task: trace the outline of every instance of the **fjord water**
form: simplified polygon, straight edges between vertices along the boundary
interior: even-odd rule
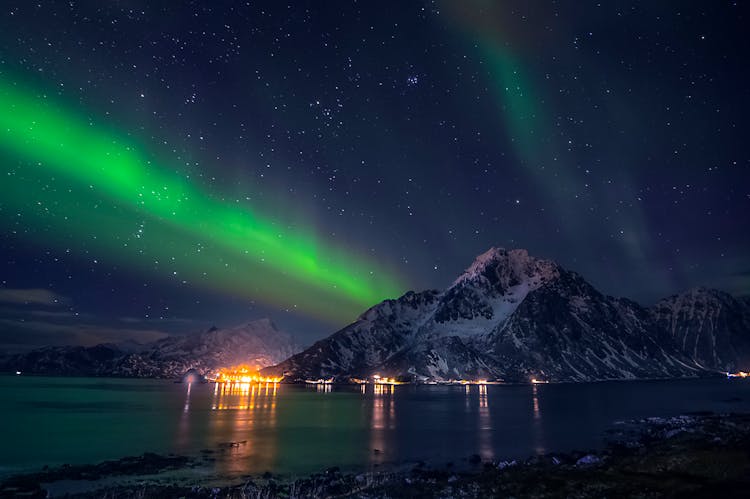
[[[744,380],[709,379],[695,380],[610,382],[580,384],[459,386],[311,387],[286,385],[250,385],[233,389],[212,384],[176,384],[168,381],[94,378],[53,378],[22,376],[1,376],[0,386],[3,402],[0,447],[0,473],[5,474],[50,465],[90,463],[148,452],[215,457],[212,466],[218,476],[234,477],[268,471],[286,474],[305,474],[336,465],[344,469],[369,469],[384,464],[421,460],[438,465],[453,462],[460,467],[472,453],[487,459],[520,458],[539,453],[601,447],[605,430],[618,421],[640,417],[676,415],[694,411],[735,412],[750,411],[750,384]],[[240,442],[238,446],[226,446],[230,442]]]

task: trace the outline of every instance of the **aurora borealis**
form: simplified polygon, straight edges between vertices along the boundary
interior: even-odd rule
[[[0,285],[7,296],[47,296],[47,302],[0,301],[0,345],[65,343],[65,331],[101,327],[127,338],[135,331],[182,332],[269,316],[309,342],[354,319],[369,306],[410,289],[443,288],[489,246],[521,247],[580,272],[599,289],[646,303],[692,286],[707,285],[744,295],[750,290],[750,160],[746,144],[748,110],[746,8],[742,4],[554,2],[547,4],[491,1],[318,2],[227,4],[193,1],[170,5],[136,0],[125,2],[5,3],[0,14],[0,253]]]
[[[320,246],[312,235],[282,226],[229,203],[213,200],[189,179],[171,174],[153,163],[136,147],[59,108],[45,99],[25,94],[7,83],[0,86],[0,144],[9,153],[36,162],[33,168],[11,175],[3,185],[2,195],[7,204],[23,206],[34,185],[34,176],[70,184],[70,189],[58,188],[39,203],[41,207],[52,206],[69,222],[55,228],[82,237],[91,232],[109,232],[108,237],[97,239],[96,245],[128,264],[138,252],[160,261],[174,254],[173,273],[214,289],[245,295],[273,304],[298,307],[311,314],[330,319],[340,318],[341,306],[366,307],[399,292],[401,288],[379,269],[375,272],[372,264],[328,245]],[[131,235],[134,219],[144,219],[143,224],[156,224],[154,237],[140,229]],[[252,282],[262,282],[262,290]]]

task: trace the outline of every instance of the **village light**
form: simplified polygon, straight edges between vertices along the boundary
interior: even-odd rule
[[[223,368],[219,370],[215,380],[216,383],[227,383],[256,384],[269,383],[278,384],[284,377],[271,377],[261,376],[258,370],[245,365],[240,365],[229,368]]]

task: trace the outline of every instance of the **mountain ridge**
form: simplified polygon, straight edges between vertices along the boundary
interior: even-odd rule
[[[387,299],[363,311],[354,322],[302,351],[268,318],[236,326],[168,337],[148,344],[104,344],[91,347],[46,347],[23,354],[0,357],[0,370],[47,374],[143,377],[178,377],[191,368],[206,374],[219,368],[239,364],[264,366],[264,374],[286,374],[289,381],[332,377],[345,380],[378,374],[416,381],[442,381],[454,379],[499,379],[526,382],[533,378],[554,381],[588,381],[612,379],[671,378],[750,369],[750,299],[699,286],[665,298],[646,308],[631,300],[602,294],[581,275],[550,260],[533,257],[524,249],[492,248],[478,256],[445,290],[408,291],[398,298]]]
[[[172,335],[147,344],[102,344],[91,347],[74,346],[44,347],[24,353],[0,357],[0,371],[58,375],[178,378],[191,368],[207,374],[219,368],[241,364],[262,367],[275,364],[287,358],[298,350],[290,335],[278,329],[270,319],[261,319],[222,329],[213,327],[207,330],[183,335]]]
[[[588,381],[605,379],[662,378],[700,375],[712,371],[735,369],[750,360],[747,303],[729,296],[727,310],[735,327],[728,333],[737,348],[723,357],[709,356],[721,362],[708,362],[680,347],[680,339],[664,325],[669,321],[680,322],[679,331],[692,331],[695,327],[685,323],[690,316],[665,305],[646,308],[631,300],[604,295],[577,273],[566,269],[555,262],[530,256],[526,250],[494,247],[483,253],[445,290],[410,291],[396,299],[386,300],[368,309],[354,322],[285,361],[264,371],[276,374],[285,373],[293,379],[325,377],[362,377],[376,374],[422,381],[477,378],[482,377],[519,381],[540,378],[556,381]],[[702,333],[712,337],[723,334],[717,322]],[[704,287],[698,294],[711,294]]]

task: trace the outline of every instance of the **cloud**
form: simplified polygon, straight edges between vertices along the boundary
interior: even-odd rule
[[[23,313],[35,317],[48,318],[52,320],[77,320],[90,319],[94,317],[90,314],[82,313],[71,311],[59,311],[37,310],[30,310]]]
[[[31,346],[36,345],[72,345],[91,346],[102,343],[117,342],[131,340],[141,343],[151,342],[168,336],[167,332],[151,329],[144,329],[122,328],[85,323],[71,324],[57,324],[48,322],[7,319],[0,319],[1,332],[0,343]]]
[[[24,289],[0,288],[0,303],[5,303],[25,305],[33,304],[38,305],[47,305],[52,306],[65,304],[69,302],[68,298],[47,289],[35,288]]]
[[[117,319],[119,322],[131,324],[182,324],[199,325],[203,322],[192,319],[175,317],[159,318],[143,318],[124,316]]]

